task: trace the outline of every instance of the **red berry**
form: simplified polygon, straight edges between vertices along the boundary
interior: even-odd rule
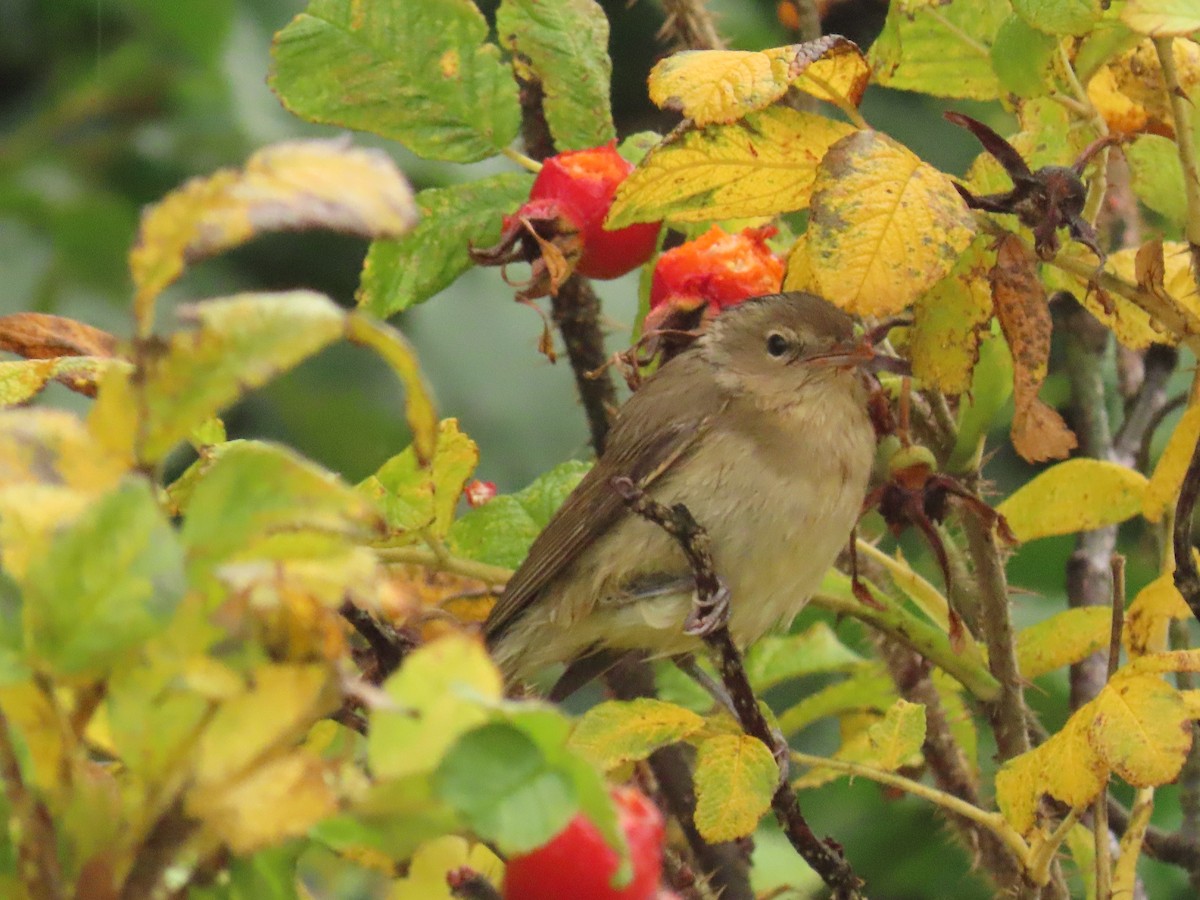
[[[664,824],[661,812],[639,791],[629,786],[612,789],[620,826],[629,844],[634,875],[632,881],[622,889],[613,889],[611,882],[619,864],[618,855],[607,845],[596,827],[580,813],[550,842],[528,854],[509,858],[505,873],[503,895],[506,900],[652,900],[658,896],[661,875]]]
[[[476,508],[485,504],[496,496],[498,490],[494,482],[475,480],[469,482],[464,488],[464,494],[468,505],[472,508]]]
[[[694,309],[705,303],[714,311],[750,297],[780,291],[784,269],[783,262],[773,254],[765,241],[776,233],[774,226],[748,229],[732,235],[714,225],[707,233],[662,254],[656,263],[649,302],[653,310],[668,302],[677,307]]]
[[[581,275],[600,279],[615,278],[644,263],[654,251],[660,223],[642,223],[611,231],[604,229],[603,225],[618,187],[634,167],[616,152],[614,141],[602,146],[585,150],[564,152],[545,160],[531,190],[530,200],[553,199],[559,202],[561,213],[571,221],[582,235],[583,251],[576,268]]]

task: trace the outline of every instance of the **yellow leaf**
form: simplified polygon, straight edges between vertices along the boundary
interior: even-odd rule
[[[130,267],[136,289],[134,307],[141,333],[148,333],[153,317],[153,303],[160,292],[180,275],[186,265],[238,245],[263,232],[326,227],[371,238],[393,238],[401,236],[417,223],[416,205],[406,180],[389,157],[378,151],[352,148],[346,141],[334,140],[289,142],[263,148],[251,156],[243,170],[223,169],[209,176],[192,180],[144,212],[136,242],[130,254]]]
[[[1123,134],[1148,131],[1168,135],[1173,133],[1173,118],[1157,53],[1152,41],[1146,40],[1112,59],[1091,78],[1087,86],[1089,100],[1105,120],[1111,130]],[[1177,76],[1185,93],[1189,94],[1200,81],[1200,48],[1190,41],[1173,41],[1172,46]]]
[[[753,833],[761,817],[769,807],[779,779],[779,769],[772,753],[760,740],[747,735],[720,735],[706,740],[698,749],[695,772],[695,786],[697,798],[694,821],[701,835],[709,842],[730,841]]]
[[[1041,795],[1042,761],[1036,750],[1009,759],[997,773],[995,779],[995,790],[997,806],[1010,825],[1022,834],[1029,834],[1034,828],[1038,803]]]
[[[282,751],[301,738],[312,725],[336,706],[336,682],[330,669],[323,665],[264,665],[252,671],[252,684],[240,695],[222,703],[205,730],[200,740],[194,774],[197,793],[213,790],[252,771],[259,760]]]
[[[1200,29],[1200,8],[1188,0],[1130,0],[1121,11],[1121,19],[1129,28],[1140,33],[1153,36],[1188,35]]]
[[[857,46],[843,37],[830,35],[813,42],[759,51],[732,51],[724,50],[682,51],[661,61],[652,69],[648,81],[650,100],[660,107],[676,110],[700,125],[732,122],[751,112],[767,107],[783,96],[792,85],[821,99],[832,100],[831,92],[857,106],[869,80],[869,67]]]
[[[816,281],[808,255],[807,242],[807,234],[801,234],[796,239],[788,253],[786,273],[782,285],[782,291],[798,291],[820,295],[820,286]]]
[[[823,297],[855,314],[881,316],[901,311],[949,272],[974,235],[974,219],[948,177],[884,134],[860,130],[833,144],[818,168],[812,192],[808,247],[812,267]]]
[[[63,774],[66,752],[76,753],[80,749],[63,747],[63,731],[57,715],[46,694],[31,682],[0,686],[0,709],[8,721],[8,729],[26,747],[28,763],[22,766],[22,775],[26,780],[44,791],[52,792]]]
[[[0,486],[39,483],[68,487],[91,494],[103,493],[116,485],[126,470],[123,461],[97,447],[80,420],[75,416],[65,412],[47,409],[15,409],[0,412]]]
[[[1168,442],[1155,466],[1143,499],[1142,516],[1153,522],[1159,522],[1167,509],[1174,507],[1188,467],[1200,436],[1200,405],[1192,405],[1184,413],[1175,427]]]
[[[1165,651],[1168,646],[1167,636],[1170,620],[1186,620],[1191,618],[1191,612],[1175,585],[1171,573],[1157,578],[1144,587],[1137,595],[1126,612],[1123,635],[1126,645],[1131,656],[1142,656],[1148,653]]]
[[[997,508],[1019,540],[1027,541],[1043,537],[1097,529],[1124,521],[1139,512],[1148,481],[1138,472],[1113,462],[1088,459],[1072,459],[1050,467],[1017,490]]]
[[[396,778],[406,775],[429,772],[440,762],[447,749],[462,735],[487,719],[484,702],[499,700],[503,693],[500,673],[479,641],[451,634],[423,646],[408,656],[401,668],[384,683],[384,688],[397,707],[372,709],[368,745],[368,760],[373,775],[382,778]]]
[[[1108,646],[1110,641],[1112,613],[1108,607],[1081,607],[1060,612],[1039,623],[1021,630],[1017,637],[1017,656],[1021,675],[1026,679],[1032,679],[1067,665],[1078,662],[1091,654]]]
[[[1107,783],[1108,770],[1089,740],[1088,729],[1092,716],[1092,704],[1087,704],[1074,714],[1063,729],[1040,746],[1005,763],[996,776],[996,798],[1000,810],[1011,825],[1024,834],[1029,834],[1035,825],[1038,802],[1043,794],[1048,794],[1074,808],[1078,808],[1092,801]]]
[[[228,845],[235,854],[249,854],[289,838],[305,834],[311,826],[337,811],[338,801],[326,778],[326,764],[308,752],[298,751],[254,767],[243,777],[223,789],[202,788],[189,791],[187,799],[187,810],[202,820],[209,831]]]
[[[961,395],[971,387],[971,374],[978,359],[980,339],[992,314],[991,288],[987,276],[993,259],[986,240],[977,240],[961,256],[950,273],[917,299],[914,306],[914,324],[908,337],[914,375],[947,394]]]
[[[705,220],[773,215],[807,207],[817,167],[830,146],[854,130],[849,126],[820,116],[782,107],[772,107],[750,114],[733,124],[691,128],[672,134],[650,152],[619,188],[605,224],[610,229],[644,221],[700,222]]]
[[[592,707],[576,725],[569,741],[570,747],[603,769],[609,770],[625,762],[644,759],[660,747],[686,738],[704,728],[705,720],[694,712],[678,705],[650,698],[627,701],[607,701]]]
[[[409,863],[407,876],[393,882],[388,897],[392,900],[454,900],[455,895],[451,892],[447,883],[447,874],[465,866],[486,878],[498,889],[503,879],[504,863],[482,843],[471,844],[464,837],[448,835],[425,842],[415,850]]]
[[[834,759],[857,763],[884,771],[894,771],[902,766],[919,762],[926,731],[925,707],[899,698],[882,717],[873,714],[867,727],[848,734],[846,717],[842,717],[843,744],[834,755]],[[793,782],[795,788],[811,788],[845,774],[817,765]]]
[[[1177,690],[1157,676],[1133,674],[1115,676],[1094,700],[1095,712],[1090,731],[1092,743],[1111,769],[1135,787],[1147,787],[1165,784],[1174,780],[1183,766],[1192,743],[1191,712]]]

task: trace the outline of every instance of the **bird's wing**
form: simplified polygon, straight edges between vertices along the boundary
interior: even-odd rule
[[[612,430],[605,453],[573,491],[534,542],[522,566],[514,574],[490,614],[484,629],[489,643],[496,642],[538,597],[591,543],[608,531],[627,509],[611,484],[612,479],[623,475],[645,490],[691,452],[724,400],[704,362],[689,353],[670,361],[677,377],[664,380],[654,377],[648,380],[623,407]]]

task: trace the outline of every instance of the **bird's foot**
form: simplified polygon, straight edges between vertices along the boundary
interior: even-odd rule
[[[731,602],[731,593],[724,579],[718,578],[717,589],[705,597],[698,591],[693,600],[692,608],[684,624],[685,634],[703,638],[708,636],[727,625],[730,617]]]

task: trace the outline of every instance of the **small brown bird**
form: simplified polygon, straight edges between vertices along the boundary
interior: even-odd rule
[[[694,593],[692,575],[681,549],[665,531],[630,511],[611,483],[623,475],[663,504],[684,503],[711,538],[715,568],[731,592],[731,636],[742,647],[801,610],[846,542],[863,502],[874,455],[875,435],[867,410],[866,376],[870,355],[853,351],[852,319],[822,299],[803,293],[781,293],[748,300],[720,313],[694,345],[666,363],[644,383],[619,412],[605,452],[543,530],[485,623],[487,642],[506,676],[525,680],[549,664],[568,663],[568,672],[559,683],[573,689],[613,664],[623,652],[640,650],[659,657],[698,651],[701,641],[683,631]]]

